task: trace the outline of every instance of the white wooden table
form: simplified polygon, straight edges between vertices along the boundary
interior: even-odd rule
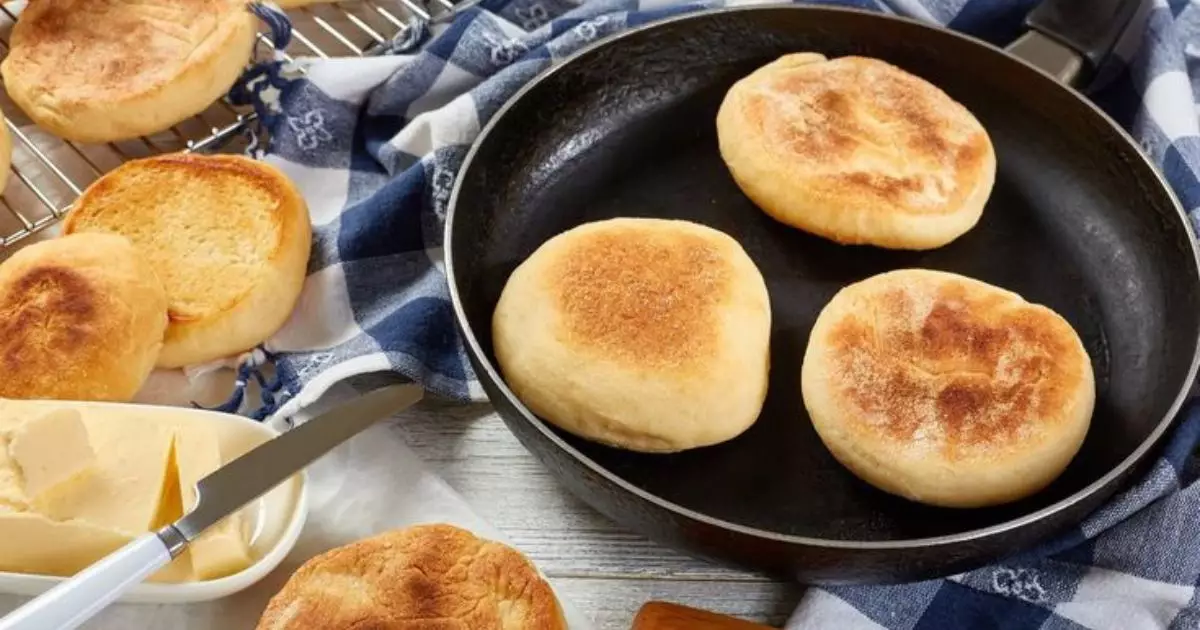
[[[722,568],[658,545],[613,523],[561,488],[531,454],[513,437],[489,405],[463,406],[428,400],[403,415],[397,426],[415,452],[463,496],[481,516],[502,531],[553,580],[566,598],[604,630],[628,630],[635,612],[646,600],[657,599],[692,605],[781,627],[803,592],[800,586],[772,581],[759,575]]]

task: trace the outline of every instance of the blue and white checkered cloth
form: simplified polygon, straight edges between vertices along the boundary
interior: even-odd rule
[[[257,416],[286,416],[319,397],[329,385],[356,374],[390,370],[416,380],[433,393],[461,401],[483,399],[455,329],[442,262],[442,227],[451,186],[467,149],[486,120],[525,82],[592,40],[668,16],[734,2],[681,3],[677,0],[485,0],[444,25],[421,25],[390,46],[390,54],[376,58],[312,60],[259,66],[234,89],[233,98],[256,105],[270,140],[259,155],[283,169],[299,184],[311,208],[315,239],[308,280],[292,321],[242,364],[242,381],[257,377],[265,390]],[[1083,628],[1121,630],[1200,629],[1200,466],[1193,454],[1200,437],[1200,407],[1191,407],[1179,425],[1165,454],[1145,477],[1064,538],[1002,564],[945,579],[898,586],[809,589],[788,628],[874,629]],[[1196,104],[1200,97],[1200,0],[1160,0],[1121,44],[1100,88],[1090,95],[1131,131],[1165,174],[1196,223],[1200,213],[1200,139]],[[933,21],[1002,45],[1014,37],[1035,0],[845,0],[835,2]],[[275,365],[275,380],[261,376],[265,363]]]

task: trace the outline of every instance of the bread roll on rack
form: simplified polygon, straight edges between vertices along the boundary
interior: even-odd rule
[[[283,172],[267,163],[236,155],[171,154],[127,162],[94,182],[77,201],[62,225],[64,233],[105,232],[128,236],[159,273],[167,292],[170,323],[157,366],[175,368],[234,356],[262,342],[285,323],[297,301],[305,279],[312,235],[307,206],[299,191]]]
[[[35,123],[65,139],[82,142],[109,142],[157,133],[199,113],[224,96],[251,59],[257,22],[244,0],[38,0],[27,5],[12,30],[9,53],[0,65],[0,72],[9,96]]]

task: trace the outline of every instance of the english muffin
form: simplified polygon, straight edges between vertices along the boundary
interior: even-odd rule
[[[0,113],[0,194],[6,188],[8,180],[11,174],[11,169],[13,148],[11,134],[8,129],[3,113]]]
[[[161,347],[167,323],[167,297],[155,271],[127,239],[116,235],[82,234],[34,243],[18,250],[0,266],[0,398],[45,399],[125,402],[133,398],[151,372]]]
[[[550,586],[520,552],[503,544],[478,538],[464,529],[436,523],[395,530],[328,551],[305,562],[270,601],[257,626],[257,630],[348,630],[362,628],[444,628],[526,630],[565,630],[567,626],[559,604]]]
[[[752,260],[734,239],[714,229],[686,221],[637,218],[620,218],[584,224],[551,238],[515,269],[504,287],[493,315],[493,341],[496,357],[508,387],[532,412],[570,433],[611,446],[643,452],[672,452],[720,443],[739,435],[756,421],[766,394],[769,366],[770,308],[765,282]]]
[[[922,250],[943,246],[970,230],[977,223],[993,187],[996,163],[993,147],[985,129],[967,109],[927,81],[877,59],[850,56],[830,60],[816,53],[786,54],[733,84],[720,107],[717,118],[720,153],[737,185],[757,206],[780,222],[843,244],[867,244],[885,248]]]
[[[225,95],[251,59],[257,23],[245,0],[38,0],[27,5],[12,30],[8,55],[0,65],[0,72],[9,96],[34,122],[60,137],[81,142],[110,142],[159,132],[200,112]]]
[[[804,357],[801,381],[804,402],[816,431],[835,458],[863,480],[883,490],[918,502],[949,507],[980,507],[1013,501],[1036,493],[1058,477],[1077,453],[1089,428],[1095,397],[1094,377],[1089,356],[1073,327],[1052,309],[1028,302],[1015,293],[958,274],[909,268],[881,274],[846,287],[835,295],[818,316]]]
[[[157,366],[173,368],[229,357],[253,348],[279,329],[288,319],[302,288],[311,246],[311,226],[306,203],[292,182],[281,171],[266,163],[235,155],[171,154],[127,162],[95,181],[84,191],[63,223],[63,233],[104,232],[128,236],[158,272],[167,291],[170,322]]]

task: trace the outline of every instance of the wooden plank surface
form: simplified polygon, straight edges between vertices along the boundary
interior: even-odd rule
[[[605,630],[628,630],[638,609],[649,600],[661,600],[699,607],[780,627],[798,601],[803,589],[796,585],[776,582],[759,575],[720,567],[658,545],[611,522],[562,489],[511,434],[488,405],[461,406],[429,400],[406,414],[397,426],[415,452],[463,496],[480,515],[502,531],[549,575],[572,603]]]

